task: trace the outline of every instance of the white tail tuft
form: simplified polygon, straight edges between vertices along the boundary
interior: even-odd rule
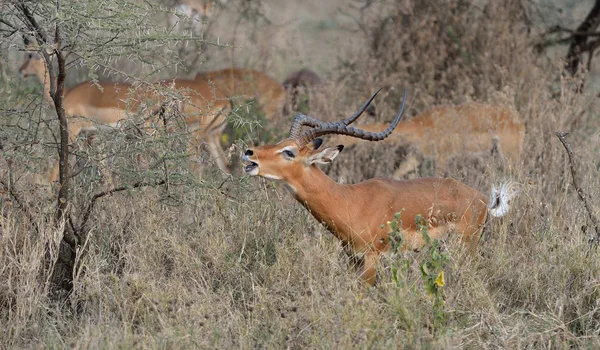
[[[511,181],[507,181],[509,182],[502,183],[498,186],[492,186],[488,208],[488,213],[494,217],[501,217],[505,215],[509,212],[510,208],[510,202],[520,191],[518,187],[518,183]]]

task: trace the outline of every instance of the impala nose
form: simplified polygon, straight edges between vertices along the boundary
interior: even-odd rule
[[[248,157],[252,156],[254,152],[252,151],[254,150],[248,149],[247,149],[244,154],[244,155]]]

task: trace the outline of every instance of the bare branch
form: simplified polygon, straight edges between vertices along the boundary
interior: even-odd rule
[[[15,190],[14,187],[10,186],[7,182],[1,179],[0,180],[0,184],[15,202],[19,208],[33,225],[35,222],[31,213],[29,209],[26,205],[24,200],[21,197]],[[36,229],[37,231],[37,226]]]
[[[152,187],[160,186],[166,184],[166,180],[162,180],[157,182],[147,182],[143,181],[136,183],[132,185],[127,185],[119,187],[114,188],[106,191],[95,194],[92,198],[85,212],[82,222],[80,226],[79,231],[86,227],[97,200],[108,195],[114,194],[114,193],[132,189],[151,186]]]
[[[573,40],[569,48],[566,58],[566,68],[572,76],[577,73],[579,66],[583,47],[586,45],[588,39],[588,35],[580,34],[573,34]],[[600,23],[600,0],[596,0],[594,5],[584,20],[575,31],[575,33],[593,33]]]
[[[47,34],[43,29],[38,23],[33,15],[27,6],[23,3],[15,5],[23,14],[27,20],[25,23],[34,34],[40,43],[41,44],[45,44],[49,42],[49,39]]]
[[[590,219],[595,227],[596,235],[592,242],[596,244],[600,243],[600,219],[595,215],[587,193],[584,192],[581,187],[574,164],[574,156],[571,148],[565,137],[570,133],[566,132],[554,132],[559,139],[563,145],[566,150],[568,156],[572,179],[573,184],[581,201],[582,201]]]

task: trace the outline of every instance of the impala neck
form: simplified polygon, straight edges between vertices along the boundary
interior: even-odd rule
[[[44,64],[44,66],[40,69],[37,69],[36,73],[41,84],[43,84],[43,89],[44,99],[53,105],[55,105],[51,95],[51,90],[50,75]],[[68,93],[69,90],[66,86],[63,90],[63,97]],[[56,87],[57,81],[55,78],[54,83],[55,89]]]
[[[52,104],[54,103],[54,102],[51,96],[50,89],[51,86],[50,81],[50,75],[48,71],[45,67],[45,66],[41,69],[37,69],[37,75],[40,82],[43,86],[43,89],[44,99]]]
[[[353,214],[356,209],[352,205],[353,201],[352,186],[339,184],[334,181],[314,165],[301,170],[300,175],[286,181],[297,201],[307,208],[315,218],[323,224],[338,238],[346,243],[352,241],[346,232],[341,228]],[[344,215],[342,218],[340,214]]]

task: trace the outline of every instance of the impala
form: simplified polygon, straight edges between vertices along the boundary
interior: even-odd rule
[[[287,114],[288,110],[297,110],[301,101],[309,107],[314,103],[315,93],[323,93],[323,83],[321,79],[314,71],[304,68],[303,69],[290,73],[283,82],[282,84],[285,90],[286,90],[287,98],[284,110],[284,114]]]
[[[65,88],[64,98],[63,102],[66,114],[69,118],[68,128],[69,134],[69,143],[73,142],[82,131],[95,130],[99,124],[115,126],[121,121],[128,118],[128,111],[137,111],[149,100],[154,100],[156,106],[160,106],[161,97],[157,94],[140,88],[133,88],[131,84],[110,82],[103,81],[96,83],[85,81],[69,89]],[[225,157],[219,143],[219,137],[225,126],[225,118],[230,108],[230,104],[225,95],[213,89],[205,82],[195,80],[175,79],[158,82],[160,85],[177,89],[183,98],[179,108],[185,116],[185,123],[193,132],[190,142],[199,141],[206,141],[212,156],[223,171],[229,171]],[[20,74],[25,77],[34,75],[38,77],[43,86],[45,99],[52,103],[50,95],[50,76],[46,69],[46,65],[42,57],[34,53],[30,53],[27,60],[19,69]],[[54,182],[58,177],[58,161],[50,176],[50,181]]]
[[[236,96],[243,96],[256,99],[269,121],[276,122],[280,120],[286,96],[285,90],[281,84],[266,74],[259,71],[240,68],[228,68],[220,70],[198,73],[194,79],[211,83],[221,92],[230,98]]]
[[[508,213],[510,200],[517,194],[516,186],[508,182],[492,188],[489,200],[480,192],[458,181],[448,178],[422,178],[404,181],[384,178],[377,178],[354,184],[337,184],[316,166],[332,162],[343,149],[342,145],[320,149],[322,142],[321,135],[338,134],[370,141],[381,141],[390,135],[401,119],[406,97],[405,93],[401,108],[392,123],[383,131],[374,133],[348,126],[357,119],[368,106],[375,96],[377,91],[352,117],[338,122],[328,123],[303,115],[296,116],[292,124],[289,137],[274,145],[264,145],[246,150],[243,158],[246,174],[282,181],[300,203],[356,256],[362,256],[362,279],[371,284],[375,283],[377,265],[381,254],[389,250],[388,234],[391,230],[388,222],[392,220],[395,213],[401,212],[404,219],[403,233],[406,244],[404,249],[417,249],[423,245],[422,236],[417,233],[413,218],[420,213],[427,221],[431,238],[443,238],[451,231],[456,232],[467,245],[471,252],[475,251],[487,216],[500,217]],[[302,126],[309,126],[308,130],[302,131]]]
[[[400,122],[386,141],[401,145],[412,145],[425,156],[434,160],[438,168],[443,171],[448,170],[448,163],[452,157],[466,153],[484,153],[496,146],[503,158],[507,159],[510,165],[515,166],[521,153],[525,134],[525,127],[514,108],[475,103],[456,106],[439,106],[426,111],[408,120]],[[415,163],[407,161],[394,173],[394,178],[400,178],[414,169]],[[384,124],[368,124],[359,126],[364,130],[371,132],[380,132],[388,127]],[[355,144],[361,140],[347,136],[340,136],[333,141],[348,145]]]

